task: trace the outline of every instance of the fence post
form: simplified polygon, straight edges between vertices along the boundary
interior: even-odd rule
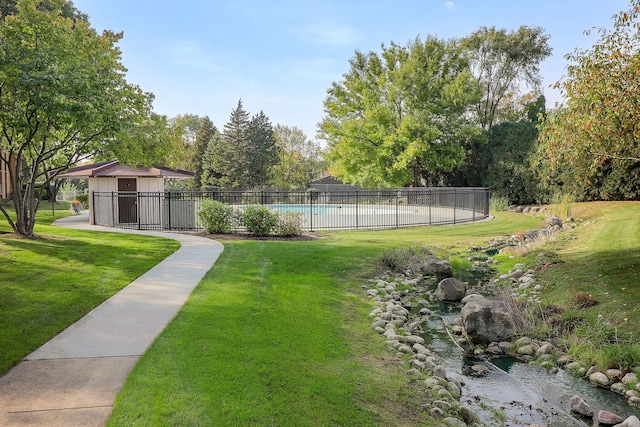
[[[454,196],[454,200],[453,223],[456,224],[456,212],[458,203],[457,202],[457,193],[455,187],[453,190]]]
[[[114,197],[114,193],[112,190],[111,195],[112,213],[112,226],[116,227],[116,205],[115,200],[117,199]]]
[[[476,218],[476,190],[475,187],[472,191],[472,213],[473,217],[472,218],[472,222],[475,222]]]
[[[429,226],[432,226],[432,208],[433,204],[434,196],[432,193],[432,189],[428,189],[427,192],[428,198],[427,198],[429,217]]]
[[[167,203],[167,222],[168,230],[172,230],[171,200],[171,191],[167,191],[169,192],[165,192],[166,199],[165,199]],[[160,193],[159,196],[160,198]]]
[[[310,206],[309,212],[311,213],[309,215],[310,219],[310,231],[313,232],[313,193],[308,193]]]
[[[356,190],[356,229],[359,229],[359,192],[360,191]]]
[[[140,204],[141,199],[140,192],[136,192],[136,206],[137,222],[138,230],[141,230],[141,211],[140,213],[141,203]]]
[[[91,193],[91,197],[92,215],[92,224],[95,225],[96,225],[96,210],[95,195],[95,191],[92,191]]]
[[[398,191],[396,191],[395,209],[396,219],[396,224],[395,228],[399,228],[398,210],[398,206],[399,202],[400,192]]]

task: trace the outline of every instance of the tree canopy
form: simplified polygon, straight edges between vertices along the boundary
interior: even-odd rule
[[[393,43],[388,47],[383,46],[380,54],[372,52],[365,54],[357,51],[350,61],[350,69],[341,82],[334,82],[325,101],[325,117],[319,126],[321,135],[328,143],[327,154],[332,174],[346,181],[367,187],[412,186],[425,185],[437,172],[450,171],[465,160],[465,144],[477,135],[479,130],[469,119],[469,112],[480,100],[480,90],[468,70],[468,65],[456,41],[443,41],[430,37],[424,41],[417,39],[404,46]]]
[[[640,197],[640,67],[640,0],[632,0],[628,11],[614,15],[614,30],[603,28],[597,30],[600,36],[597,42],[589,49],[578,49],[565,57],[569,62],[566,77],[556,84],[565,97],[565,103],[549,113],[548,118],[542,127],[538,151],[550,181],[554,181],[581,199],[636,199]]]
[[[277,163],[272,167],[271,174],[271,182],[279,188],[288,189],[301,189],[306,188],[317,172],[322,172],[323,164],[321,157],[321,149],[317,144],[309,139],[302,130],[294,126],[292,127],[279,124],[275,126],[275,134],[278,158]]]
[[[127,83],[117,43],[123,35],[107,31],[99,34],[84,20],[64,16],[70,4],[63,0],[47,0],[47,8],[42,8],[39,0],[18,0],[15,5],[16,12],[0,19],[0,161],[9,167],[12,195],[17,217],[15,222],[1,206],[0,209],[16,233],[32,236],[38,202],[36,183],[47,184],[55,174],[81,159],[99,152],[104,154],[117,153],[122,161],[141,163],[152,161],[152,153],[162,153],[162,145],[152,137],[145,148],[125,150],[123,144],[132,141],[132,136],[128,131],[142,125],[135,137],[155,135],[167,122],[151,114],[152,96],[143,92],[139,87]]]
[[[267,185],[269,178],[269,171],[277,159],[274,131],[269,119],[262,111],[250,118],[249,114],[244,108],[240,99],[236,108],[232,111],[228,122],[224,125],[222,134],[214,136],[209,143],[203,167],[206,172],[206,179],[201,183],[204,188],[216,187],[223,188],[253,188],[259,186]]]
[[[632,0],[630,9],[615,16],[614,30],[599,29],[600,37],[591,49],[577,50],[566,57],[571,63],[567,68],[567,76],[556,84],[566,97],[566,104],[557,109],[549,118],[543,130],[544,150],[554,163],[589,160],[594,168],[609,159],[640,161],[640,49],[640,0]]]
[[[508,32],[504,29],[498,30],[494,27],[489,28],[483,27],[461,40],[462,47],[468,54],[471,72],[482,89],[483,95],[482,100],[476,107],[479,124],[485,129],[490,129],[503,112],[504,107],[509,104],[504,102],[508,97],[517,98],[522,84],[528,85],[536,93],[540,93],[541,79],[539,69],[539,64],[550,55],[552,50],[548,44],[549,36],[545,34],[542,28],[522,26],[516,31]]]

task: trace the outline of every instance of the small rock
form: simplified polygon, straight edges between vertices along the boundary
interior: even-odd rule
[[[613,381],[617,381],[621,379],[622,375],[622,372],[618,369],[608,369],[605,373],[609,379]]]
[[[526,356],[528,355],[532,355],[534,352],[532,345],[528,344],[517,348],[517,353],[520,355]]]
[[[437,365],[433,371],[433,376],[441,378],[446,380],[447,377],[446,370],[442,365]]]
[[[429,388],[434,388],[434,387],[439,385],[439,381],[436,378],[430,377],[426,379],[425,378],[424,384]]]
[[[462,405],[458,410],[458,413],[461,417],[467,424],[480,423],[481,423],[481,421],[479,417],[474,410],[467,406]]]
[[[604,425],[614,425],[620,423],[625,419],[613,413],[603,410],[602,410],[598,412],[597,417],[598,423]]]
[[[583,399],[576,395],[571,397],[570,403],[571,411],[579,415],[586,417],[593,417],[594,413],[590,406]]]
[[[465,296],[467,287],[466,283],[454,278],[449,277],[439,282],[436,289],[436,294],[437,298],[441,301],[451,301],[458,302],[462,300]]]
[[[455,400],[451,394],[447,389],[443,388],[437,391],[437,396],[439,399],[443,399],[451,401]]]
[[[449,402],[441,400],[437,400],[433,402],[433,405],[442,409],[442,410],[447,412],[450,411],[452,406],[451,405]]]
[[[620,383],[614,383],[610,385],[610,390],[618,394],[623,395],[625,394],[626,390],[626,388],[624,384]]]
[[[510,342],[506,341],[503,341],[498,343],[498,347],[504,350],[508,350],[514,345]]]
[[[544,344],[536,351],[536,355],[539,356],[543,355],[544,354],[551,354],[553,351],[553,347],[551,344],[547,343],[545,344]]]
[[[640,427],[640,420],[635,416],[630,416],[621,423],[617,424],[613,427]]]
[[[421,337],[413,335],[409,336],[408,335],[407,342],[410,344],[419,344],[423,345],[425,344],[425,340]]]
[[[640,397],[636,396],[633,396],[628,398],[628,403],[633,406],[640,407]]]
[[[413,344],[413,348],[417,353],[426,355],[430,354],[430,351],[428,349],[428,348],[421,344],[417,343],[415,344]]]
[[[530,345],[532,342],[531,338],[524,336],[515,341],[514,345],[517,347],[519,347],[525,345]]]
[[[638,382],[638,379],[636,374],[632,372],[628,373],[621,379],[621,381],[622,383],[627,384],[634,384]]]
[[[432,407],[429,412],[430,416],[435,419],[441,419],[444,415],[445,412],[441,409],[438,407]]]
[[[595,372],[590,375],[589,376],[589,380],[593,383],[599,386],[604,387],[608,387],[611,383],[610,379],[604,373],[600,372]]]
[[[375,321],[370,325],[375,328],[379,327],[384,328],[387,322],[384,322],[386,321],[380,319],[380,320]]]
[[[456,418],[451,417],[447,417],[442,420],[442,425],[446,426],[447,427],[467,427],[467,424],[463,421]]]
[[[476,376],[483,376],[487,375],[490,371],[490,369],[486,366],[482,364],[476,364],[471,366],[470,371],[471,369],[471,375]]]

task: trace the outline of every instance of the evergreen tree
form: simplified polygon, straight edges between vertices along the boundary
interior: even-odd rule
[[[253,116],[248,127],[246,159],[247,169],[245,178],[246,186],[250,188],[267,184],[270,170],[278,161],[277,149],[274,129],[268,117],[262,111]]]
[[[244,110],[241,99],[237,106],[232,112],[229,120],[224,126],[222,137],[217,146],[217,150],[212,155],[211,160],[212,174],[220,177],[216,180],[218,187],[229,188],[244,188],[247,184],[245,180],[248,168],[246,154],[249,149],[247,141],[249,122],[249,113]]]
[[[209,189],[219,187],[227,187],[221,181],[223,175],[220,171],[216,170],[213,166],[215,162],[216,155],[219,151],[222,143],[222,137],[219,131],[214,127],[203,156],[203,168],[200,183],[200,188],[205,189]]]
[[[206,115],[202,120],[200,129],[197,131],[194,144],[195,146],[194,154],[192,162],[194,171],[194,187],[197,189],[201,188],[203,184],[202,176],[204,171],[208,166],[205,162],[205,155],[208,146],[214,134],[218,132],[213,123]]]

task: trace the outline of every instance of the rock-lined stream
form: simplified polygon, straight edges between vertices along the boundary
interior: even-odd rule
[[[364,287],[368,295],[377,303],[370,315],[373,319],[372,327],[387,338],[385,343],[390,351],[395,352],[399,360],[405,360],[412,376],[423,376],[427,392],[433,397],[425,407],[431,415],[442,420],[443,426],[520,426],[589,427],[598,425],[596,417],[582,418],[571,412],[570,399],[576,394],[586,401],[596,414],[603,409],[626,419],[631,416],[640,417],[640,408],[630,405],[625,398],[607,389],[595,386],[583,379],[573,376],[561,368],[548,370],[537,365],[518,362],[507,356],[483,360],[468,358],[468,352],[456,342],[461,338],[452,334],[450,326],[460,317],[460,304],[440,304],[435,295],[435,281],[399,276],[374,280]],[[476,375],[481,367],[482,375]]]
[[[509,357],[494,359],[490,362],[481,361],[468,358],[465,351],[454,344],[445,330],[443,320],[436,317],[442,314],[445,322],[452,322],[460,313],[440,312],[437,306],[433,306],[434,318],[426,321],[424,338],[427,346],[437,354],[441,363],[451,375],[459,375],[465,380],[460,401],[472,407],[480,417],[485,426],[527,426],[533,424],[558,427],[590,426],[594,425],[592,420],[579,418],[570,412],[570,399],[572,395],[578,395],[588,402],[594,411],[605,410],[618,414],[625,418],[631,415],[640,416],[640,409],[630,406],[625,398],[605,389],[594,386],[583,379],[575,377],[561,369],[556,373],[552,374],[542,367],[518,362]],[[486,365],[489,369],[486,375],[477,377],[468,374],[470,367],[478,363]]]

